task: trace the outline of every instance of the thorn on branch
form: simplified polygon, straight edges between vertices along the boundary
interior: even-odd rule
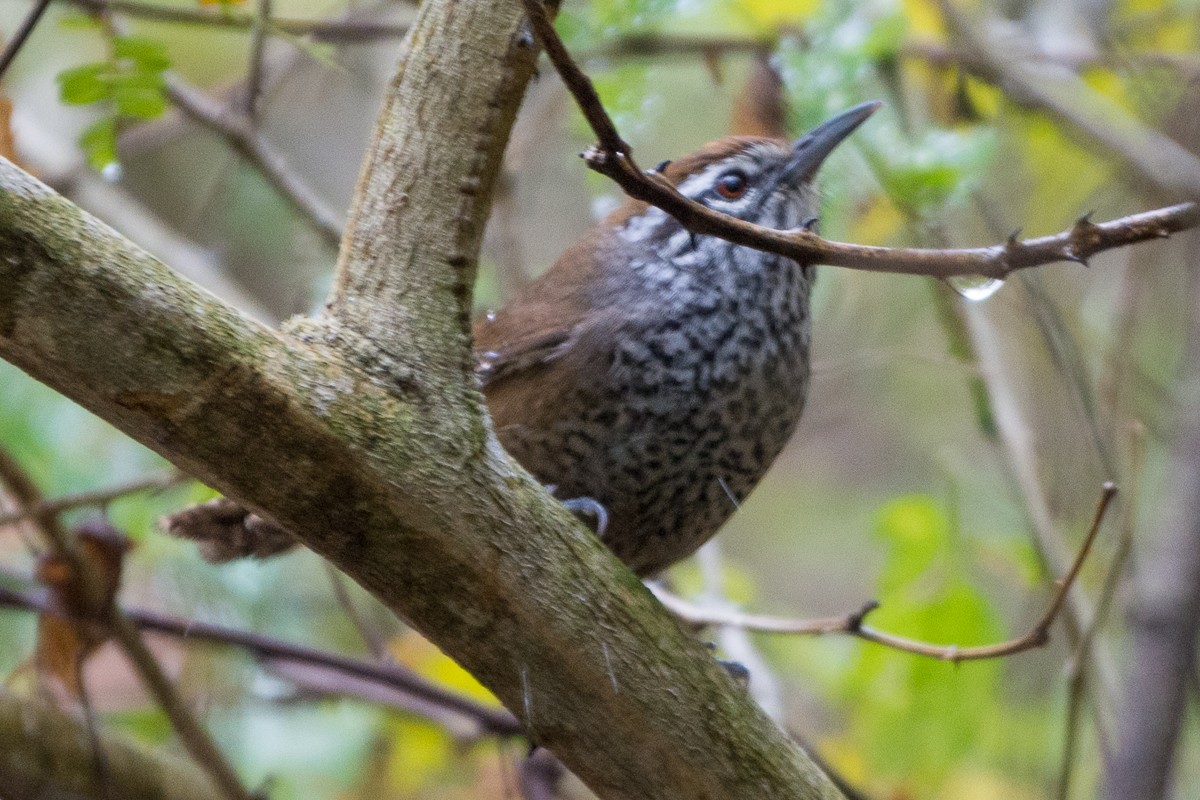
[[[863,624],[867,616],[880,607],[880,603],[873,599],[866,602],[860,610],[850,615],[847,619],[846,630],[851,633],[855,633],[861,630]]]
[[[590,168],[599,171],[609,160],[609,152],[596,145],[591,145],[579,154],[580,156]]]
[[[1062,255],[1064,260],[1079,264],[1086,268],[1090,266],[1088,257],[1077,251],[1075,244],[1067,244]]]

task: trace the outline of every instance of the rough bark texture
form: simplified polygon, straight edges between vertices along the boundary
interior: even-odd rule
[[[428,0],[413,27],[359,187],[328,316],[277,333],[247,319],[200,291],[9,164],[0,168],[0,354],[207,482],[292,531],[412,623],[492,689],[527,725],[533,740],[548,747],[604,798],[703,800],[834,798],[838,793],[803,753],[758,710],[698,643],[669,618],[641,584],[501,450],[491,431],[470,371],[467,319],[478,239],[508,128],[534,60],[515,1]]]
[[[29,698],[21,698],[0,688],[0,796],[8,800],[42,800],[46,798],[117,797],[127,800],[216,800],[220,797],[205,774],[191,762],[118,736],[102,735],[99,740],[106,764],[101,773],[87,729],[80,720]]]

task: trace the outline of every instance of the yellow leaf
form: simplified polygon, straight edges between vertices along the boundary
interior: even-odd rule
[[[501,705],[492,693],[476,680],[472,675],[426,640],[415,633],[411,632],[390,643],[389,648],[398,661],[405,664],[423,676],[447,688],[489,705]]]
[[[942,15],[935,3],[924,0],[904,0],[903,5],[904,11],[911,33],[917,36],[939,39],[943,38],[944,32],[942,22]]]
[[[859,215],[848,238],[853,241],[877,244],[885,242],[904,228],[906,221],[905,216],[885,197],[879,194],[863,213]]]
[[[821,6],[820,0],[742,0],[738,7],[753,24],[764,29],[775,29],[788,24],[796,24],[804,21],[814,15]]]
[[[1044,796],[1042,792],[1036,792],[1028,787],[1014,784],[1003,775],[980,771],[967,771],[951,774],[942,786],[937,796],[946,800],[953,798],[972,798],[972,800],[1036,800]]]

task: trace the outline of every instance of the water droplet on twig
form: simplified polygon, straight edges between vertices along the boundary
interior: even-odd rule
[[[970,276],[955,276],[947,279],[947,283],[961,296],[965,299],[972,302],[981,302],[993,296],[1005,283],[1002,279],[992,278],[978,275]]]

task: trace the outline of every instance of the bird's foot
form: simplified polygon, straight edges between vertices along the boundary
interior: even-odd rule
[[[586,515],[594,519],[596,535],[600,536],[605,533],[608,523],[608,513],[605,507],[595,499],[588,497],[577,497],[561,501],[564,506],[578,516]]]
[[[743,688],[748,688],[750,683],[750,672],[748,668],[739,662],[714,657],[715,662],[727,672],[734,681],[737,684]],[[711,652],[715,653],[717,646],[715,642],[705,642],[705,647]]]
[[[595,520],[595,531],[598,536],[603,535],[607,529],[609,516],[606,507],[594,498],[584,496],[561,500],[562,505],[578,516],[586,515]],[[546,490],[552,495],[556,495],[557,485],[545,485]]]
[[[716,658],[716,662],[720,666],[728,673],[735,683],[745,689],[749,689],[751,674],[748,668],[740,662]]]

